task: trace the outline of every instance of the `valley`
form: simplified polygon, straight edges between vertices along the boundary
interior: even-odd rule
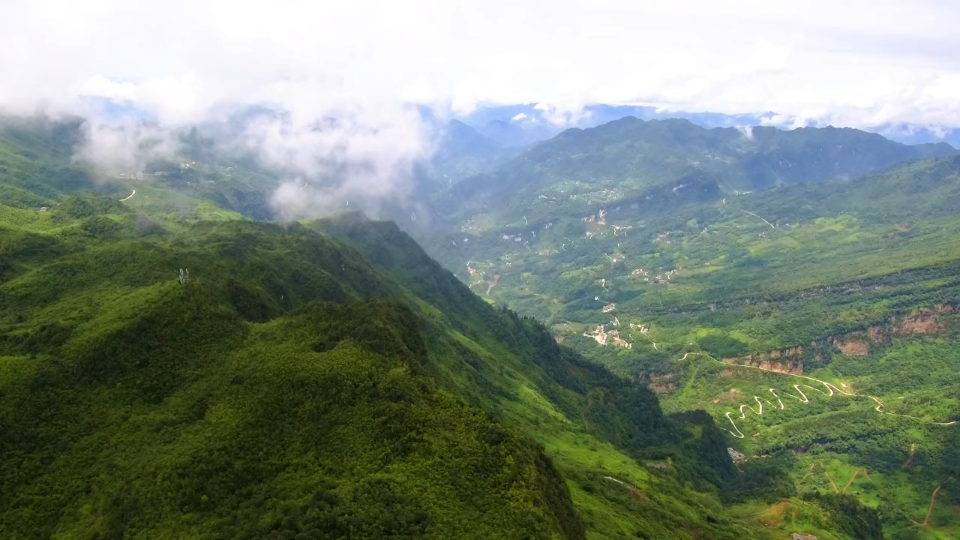
[[[475,276],[498,275],[498,288],[489,291],[474,287],[478,295],[546,321],[559,342],[656,392],[666,411],[706,410],[751,457],[787,452],[796,456],[795,474],[801,490],[812,488],[802,471],[823,462],[834,475],[867,467],[884,494],[863,495],[862,501],[885,512],[892,524],[926,523],[921,534],[950,538],[958,523],[948,505],[930,506],[929,494],[942,484],[953,485],[952,474],[927,467],[907,474],[899,466],[924,447],[931,465],[952,469],[940,456],[956,437],[960,409],[955,306],[958,299],[960,163],[955,157],[909,160],[885,169],[852,169],[837,176],[781,176],[772,183],[749,184],[755,174],[694,165],[697,157],[687,157],[687,172],[674,172],[660,154],[647,165],[630,138],[607,133],[619,128],[603,126],[560,137],[570,149],[550,140],[499,171],[463,183],[485,183],[474,195],[461,187],[464,226],[458,246],[424,241],[431,253],[468,283],[460,261],[469,256]],[[488,213],[483,206],[498,198],[512,202]],[[680,148],[694,156],[707,154],[697,146]],[[580,170],[577,161],[592,159],[593,168]],[[485,179],[512,178],[505,186]],[[573,154],[573,139],[585,153]],[[598,178],[582,180],[589,169]],[[871,159],[861,146],[860,160]],[[917,494],[905,503],[902,493]]]
[[[7,538],[166,536],[209,538],[443,537],[590,538],[773,538],[761,525],[729,514],[729,502],[794,494],[779,469],[741,478],[729,459],[723,434],[709,418],[664,414],[655,395],[610,373],[555,341],[540,322],[488,305],[431,258],[396,225],[349,213],[332,219],[279,223],[251,220],[238,211],[259,212],[255,199],[237,194],[273,186],[268,173],[237,168],[226,178],[207,162],[138,180],[110,178],[70,160],[69,126],[42,124],[6,126],[0,133],[0,190],[10,195],[0,204],[0,428],[0,536]]]
[[[433,195],[430,223],[399,217],[401,227],[352,214],[277,223],[255,220],[269,213],[266,196],[278,183],[272,170],[196,160],[185,169],[175,161],[153,163],[143,175],[108,179],[69,160],[71,142],[51,136],[61,125],[7,131],[3,184],[0,302],[17,308],[1,317],[3,430],[24,434],[0,445],[0,459],[20,464],[5,479],[0,531],[15,538],[41,537],[56,528],[69,538],[88,530],[176,531],[205,537],[222,527],[233,537],[275,537],[343,527],[363,536],[488,536],[498,522],[522,537],[779,538],[797,531],[838,539],[889,534],[948,539],[957,529],[955,467],[960,356],[955,345],[960,265],[954,193],[960,190],[957,157],[910,159],[870,172],[861,156],[832,180],[806,176],[756,186],[684,166],[650,180],[645,171],[620,182],[616,166],[596,180],[575,173],[539,178],[534,198],[511,194],[531,188],[517,176],[494,197],[470,176]],[[522,152],[497,167],[543,170]],[[102,466],[114,471],[89,493],[75,488],[103,475]],[[257,520],[243,500],[272,501]],[[106,508],[122,498],[133,501],[115,514],[79,508]],[[160,483],[156,487],[135,471],[150,467]],[[486,472],[454,480],[463,466]],[[176,458],[158,465],[157,447]],[[414,510],[387,518],[397,503]]]
[[[8,0],[0,20],[0,540],[960,540],[960,32],[960,2],[768,1],[408,2]]]

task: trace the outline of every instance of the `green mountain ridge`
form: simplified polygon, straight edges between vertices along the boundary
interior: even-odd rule
[[[553,138],[537,145],[499,169],[464,180],[452,189],[447,214],[466,218],[472,212],[494,209],[498,219],[515,223],[522,215],[539,221],[573,212],[595,211],[604,205],[661,195],[687,197],[705,188],[710,194],[760,190],[775,186],[827,180],[833,178],[850,179],[908,160],[955,155],[957,151],[945,143],[911,146],[890,141],[878,135],[848,128],[802,128],[786,131],[771,127],[755,127],[747,132],[734,128],[704,129],[682,119],[646,121],[628,117],[591,129],[570,129]]]

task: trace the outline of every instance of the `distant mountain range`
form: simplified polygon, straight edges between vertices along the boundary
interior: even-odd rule
[[[451,190],[452,200],[442,206],[471,213],[491,211],[509,223],[526,216],[531,219],[572,212],[581,216],[599,205],[640,199],[664,205],[702,193],[715,197],[779,186],[838,179],[849,180],[903,161],[955,155],[957,151],[947,143],[907,145],[868,132],[847,128],[800,128],[787,131],[771,127],[705,129],[685,119],[649,120],[627,117],[588,129],[571,128],[547,141],[542,142],[488,172],[464,179]]]
[[[727,114],[712,112],[671,111],[648,105],[614,105],[598,104],[585,106],[578,114],[561,115],[551,108],[536,104],[482,106],[469,113],[456,117],[461,121],[475,128],[482,134],[505,145],[524,145],[550,138],[571,127],[589,128],[630,116],[645,120],[679,118],[686,119],[701,127],[739,127],[769,125],[785,128],[792,126],[796,118],[772,112],[765,112],[746,114]],[[907,124],[885,124],[863,129],[905,144],[915,144],[945,142],[955,147],[960,147],[960,128],[949,128],[945,129]],[[809,127],[825,127],[830,124],[823,122],[805,122]]]

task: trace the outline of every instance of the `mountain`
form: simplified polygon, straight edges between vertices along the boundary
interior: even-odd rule
[[[4,132],[0,189],[18,197],[0,202],[0,307],[0,384],[0,536],[17,539],[54,537],[351,538],[777,538],[798,530],[837,539],[877,537],[878,513],[841,496],[799,497],[790,476],[794,459],[788,452],[734,463],[734,442],[704,412],[662,413],[655,393],[594,363],[562,344],[539,322],[490,305],[433,260],[394,224],[351,215],[283,224],[252,220],[218,203],[240,186],[272,183],[270,175],[238,166],[225,173],[216,163],[190,162],[181,177],[148,167],[140,180],[80,165],[70,159],[72,127],[34,121]],[[773,525],[754,509],[788,505],[800,513]]]
[[[545,104],[522,104],[518,105],[482,106],[460,117],[462,121],[481,130],[486,135],[506,145],[526,145],[551,138],[571,127],[586,129],[629,117],[647,120],[685,119],[699,126],[707,128],[720,127],[739,127],[765,125],[776,117],[775,113],[727,115],[719,113],[672,111],[644,105],[623,105],[593,104],[584,106],[581,111],[563,112]]]
[[[463,181],[453,188],[448,208],[457,208],[461,216],[494,208],[499,219],[514,223],[523,216],[543,221],[550,217],[595,212],[600,206],[662,198],[678,200],[701,197],[720,198],[722,194],[763,189],[779,185],[858,177],[901,161],[956,154],[956,150],[946,144],[907,146],[864,131],[832,128],[803,128],[787,131],[769,127],[704,129],[684,120],[646,121],[629,117],[588,130],[571,129],[524,152],[499,169]]]
[[[657,393],[666,412],[704,409],[748,459],[790,454],[791,476],[800,493],[842,494],[880,512],[884,534],[897,538],[941,538],[956,535],[960,494],[954,457],[960,441],[960,411],[956,399],[960,318],[960,156],[941,145],[909,147],[858,130],[808,128],[782,132],[771,128],[705,130],[680,120],[649,122],[628,118],[594,129],[570,130],[527,151],[494,172],[468,179],[451,188],[450,205],[458,221],[442,234],[420,239],[430,253],[487,300],[543,321],[560,343]],[[757,509],[777,523],[793,503],[778,510]]]
[[[446,187],[465,178],[491,169],[515,154],[515,150],[506,148],[498,142],[483,135],[475,129],[457,120],[452,120],[439,129],[438,141],[429,164],[428,175],[439,178],[440,187]]]
[[[516,105],[485,105],[458,117],[464,122],[479,129],[486,135],[506,145],[527,145],[552,138],[567,128],[574,127],[583,129],[594,127],[630,116],[645,120],[685,119],[703,128],[764,126],[783,127],[802,125],[813,127],[828,127],[829,123],[770,112],[739,114],[728,114],[713,112],[694,112],[643,105],[588,104],[575,111],[564,113],[546,104],[520,104]],[[887,123],[862,129],[905,144],[946,143],[960,148],[960,129],[940,126],[924,126],[905,123]]]

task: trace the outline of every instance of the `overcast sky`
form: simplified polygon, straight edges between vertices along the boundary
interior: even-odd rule
[[[150,2],[103,0],[6,0],[0,22],[0,107],[20,112],[38,107],[70,109],[79,95],[99,95],[131,101],[170,122],[186,122],[202,117],[218,104],[272,99],[309,112],[338,107],[412,101],[443,104],[464,111],[480,103],[546,102],[569,110],[591,102],[647,102],[685,109],[730,112],[774,111],[804,117],[829,118],[842,125],[865,126],[891,122],[960,126],[960,3],[949,0],[706,1],[520,0],[286,1],[201,0]]]

